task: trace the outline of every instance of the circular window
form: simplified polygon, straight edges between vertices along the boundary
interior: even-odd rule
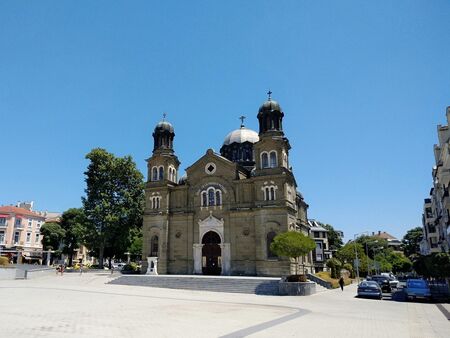
[[[215,164],[211,162],[212,163],[207,163],[205,167],[205,172],[210,175],[214,174],[216,170],[216,166]]]

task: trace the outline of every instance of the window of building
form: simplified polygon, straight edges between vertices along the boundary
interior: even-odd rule
[[[214,187],[210,187],[201,192],[202,199],[201,203],[202,207],[215,206],[221,206],[222,204],[222,191],[219,189]]]
[[[270,167],[273,168],[277,167],[277,152],[275,151],[271,151],[270,154]]]
[[[221,192],[220,190],[216,190],[215,195],[216,205],[221,205]]]
[[[41,225],[39,220],[36,225],[36,229],[40,229]]]
[[[39,243],[40,239],[40,235],[41,234],[37,233],[35,235],[35,243]]]
[[[277,188],[276,186],[266,186],[262,188],[263,190],[264,196],[264,200],[269,201],[277,200],[276,199],[276,192],[275,192]]]
[[[14,235],[14,244],[18,244],[20,236],[20,233],[19,232],[15,232]]]
[[[28,228],[32,228],[32,219],[28,219]]]
[[[5,235],[5,231],[0,231],[0,243],[4,243]]]
[[[26,242],[29,243],[31,242],[31,233],[29,232],[27,232],[26,237]]]
[[[15,221],[15,226],[20,226],[21,224],[21,220],[22,222],[21,218],[16,218]]]
[[[161,197],[159,196],[152,196],[151,199],[151,208],[154,209],[159,209],[160,207],[161,201]]]
[[[318,261],[322,261],[323,259],[323,255],[322,254],[318,254],[317,253],[316,258]]]
[[[158,171],[157,167],[153,167],[152,170],[152,181],[157,181],[158,179]]]
[[[320,238],[320,233],[316,231],[313,232],[313,237],[316,238]]]
[[[215,193],[214,188],[210,188],[208,191],[208,205],[210,206],[214,206],[215,204]]]
[[[6,217],[0,217],[0,225],[6,225],[7,224],[7,220]]]
[[[208,193],[204,192],[202,194],[202,205],[203,207],[207,207],[208,205],[208,201],[207,194]]]
[[[272,259],[277,258],[277,256],[270,248],[270,246],[274,239],[276,235],[277,234],[273,231],[272,231],[267,234],[266,242],[267,246],[267,257],[268,259]]]
[[[159,167],[159,180],[163,180],[164,178],[164,167],[160,166],[162,167]]]
[[[151,244],[150,257],[158,257],[158,235],[157,237],[156,235],[151,238]]]
[[[261,155],[261,162],[262,168],[267,168],[269,167],[269,163],[268,154],[265,152],[264,151]]]

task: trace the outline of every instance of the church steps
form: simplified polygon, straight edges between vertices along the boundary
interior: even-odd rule
[[[124,275],[111,281],[109,284],[130,285],[176,289],[194,290],[220,292],[241,293],[267,295],[278,295],[278,278],[264,278],[226,277],[194,276],[190,277],[186,276],[148,276]]]

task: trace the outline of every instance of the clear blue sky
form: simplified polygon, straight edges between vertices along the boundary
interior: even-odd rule
[[[292,145],[290,157],[300,189],[310,206],[309,217],[330,223],[345,232],[347,239],[357,232],[384,230],[401,237],[411,227],[420,225],[422,204],[431,187],[432,147],[437,140],[435,125],[445,123],[445,109],[450,103],[450,2],[446,0],[325,1],[4,1],[0,2],[0,123],[1,129],[0,204],[15,203],[19,200],[35,200],[35,209],[60,211],[81,205],[80,197],[84,194],[85,154],[95,147],[103,147],[119,156],[131,154],[142,172],[146,175],[146,161],[152,150],[152,130],[165,111],[176,130],[175,147],[184,170],[210,148],[219,150],[226,134],[239,126],[239,115],[247,115],[247,127],[257,129],[256,113],[270,87],[285,112],[285,132]]]

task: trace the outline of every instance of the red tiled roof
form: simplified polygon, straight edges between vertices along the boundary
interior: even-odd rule
[[[383,239],[398,239],[386,232],[381,232],[376,234],[375,235],[375,236]]]
[[[45,219],[45,217],[34,212],[30,211],[26,209],[13,206],[0,206],[0,213],[9,213],[18,214],[24,216],[29,216],[36,217],[40,218]]]

